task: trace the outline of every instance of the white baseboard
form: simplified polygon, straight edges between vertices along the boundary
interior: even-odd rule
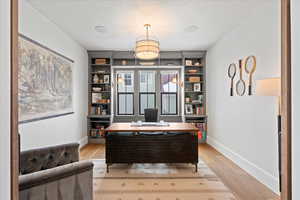
[[[236,153],[229,148],[224,145],[213,138],[208,136],[207,139],[207,143],[213,147],[217,150],[222,154],[228,158],[241,168],[254,177],[263,184],[265,185],[275,193],[280,195],[279,188],[278,190],[279,186],[278,178],[274,177],[270,173],[259,167],[253,163],[244,158],[240,155]]]
[[[80,149],[86,145],[88,144],[88,136],[86,136],[82,138],[79,140],[79,147]]]

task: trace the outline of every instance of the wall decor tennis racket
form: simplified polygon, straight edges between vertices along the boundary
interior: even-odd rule
[[[233,96],[233,93],[234,89],[233,91],[234,85],[234,79],[236,75],[237,68],[235,63],[233,63],[229,65],[228,70],[228,77],[229,77],[231,81],[230,92],[230,96]]]
[[[245,90],[246,86],[245,81],[243,79],[243,75],[242,60],[239,60],[239,67],[240,79],[237,81],[236,86],[236,92],[239,96],[243,96],[245,94]]]
[[[256,68],[256,57],[254,56],[248,56],[245,61],[245,70],[248,75],[249,73],[249,77],[248,94],[249,96],[252,95],[252,89],[253,73],[255,72]]]

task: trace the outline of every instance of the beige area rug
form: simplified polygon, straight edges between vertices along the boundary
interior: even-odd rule
[[[236,200],[233,194],[211,170],[207,166],[203,161],[199,160],[198,171],[199,172],[195,173],[195,166],[191,164],[134,164],[130,165],[124,164],[115,164],[110,167],[109,173],[106,173],[106,169],[105,160],[93,160],[94,164],[94,199],[97,200]]]

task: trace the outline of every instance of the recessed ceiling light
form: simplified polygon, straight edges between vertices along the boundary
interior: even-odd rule
[[[187,26],[184,30],[186,32],[194,32],[198,30],[200,28],[198,26],[194,25],[189,25],[191,26]]]
[[[95,26],[95,31],[99,32],[100,33],[105,33],[106,31],[106,30],[105,26],[99,25],[97,26]]]

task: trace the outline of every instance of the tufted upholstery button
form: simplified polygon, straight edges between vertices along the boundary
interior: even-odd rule
[[[48,158],[49,160],[53,160],[53,155],[51,153]]]

